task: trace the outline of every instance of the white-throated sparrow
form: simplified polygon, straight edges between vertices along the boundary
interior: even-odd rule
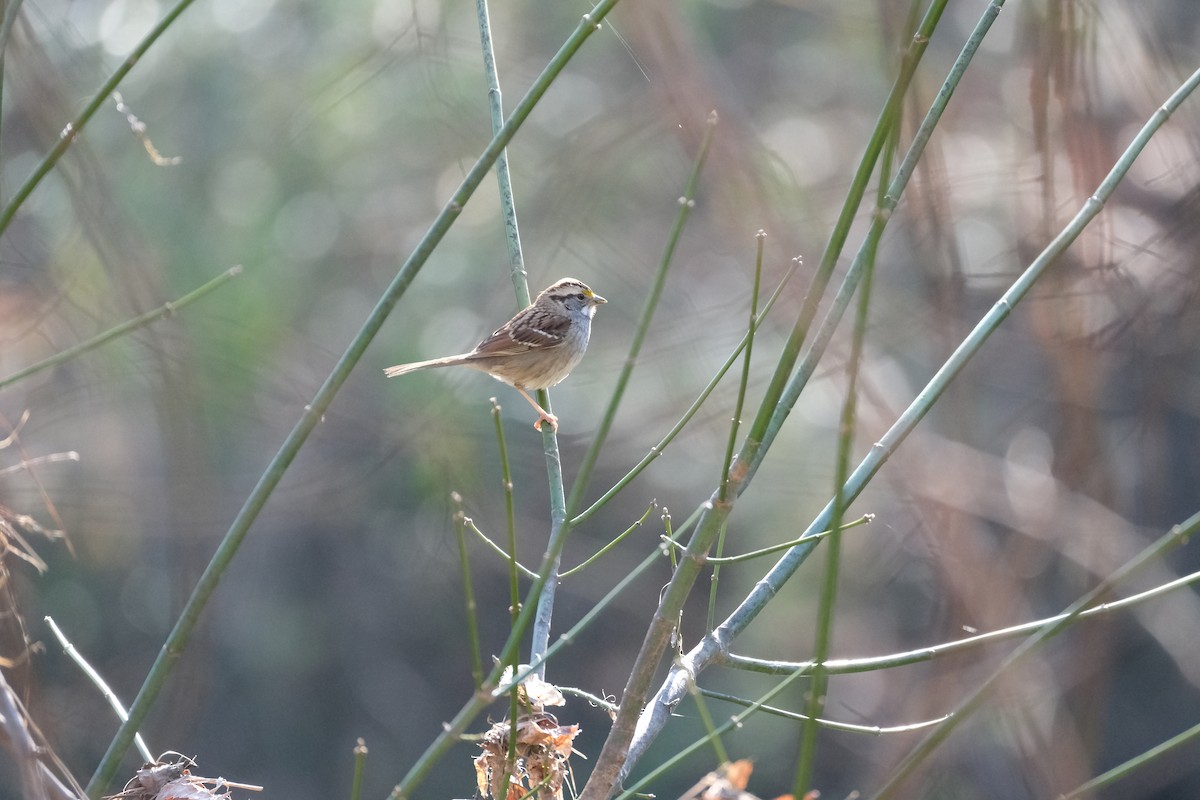
[[[557,432],[557,418],[541,407],[527,390],[545,389],[560,383],[580,361],[588,345],[592,318],[598,305],[608,302],[579,280],[563,278],[542,291],[531,304],[467,353],[436,359],[393,366],[383,370],[389,378],[424,369],[463,365],[477,369],[516,388],[540,414],[533,427],[540,431],[542,422],[547,420]]]

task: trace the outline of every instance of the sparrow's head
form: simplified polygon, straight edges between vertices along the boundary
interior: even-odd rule
[[[577,279],[569,278],[563,278],[542,291],[535,300],[534,305],[545,305],[552,304],[563,308],[568,311],[584,310],[589,317],[593,315],[597,306],[607,302],[605,298],[596,294],[585,284]]]

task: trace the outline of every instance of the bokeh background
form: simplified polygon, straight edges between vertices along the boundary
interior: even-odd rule
[[[103,108],[0,239],[0,373],[6,374],[181,295],[237,263],[245,274],[181,314],[0,393],[0,436],[29,415],[0,461],[0,505],[67,534],[70,543],[29,539],[49,568],[43,575],[9,555],[3,623],[5,672],[63,762],[85,783],[116,726],[102,699],[52,642],[41,617],[51,614],[119,694],[130,701],[200,572],[265,466],[382,291],[491,136],[473,3],[430,0],[200,0],[174,24],[121,85],[122,99],[172,166],[155,165],[114,102]],[[514,468],[522,559],[536,564],[549,526],[542,449],[523,399],[485,376],[447,371],[384,381],[381,367],[467,349],[515,311],[494,183],[486,182],[424,268],[256,523],[144,730],[152,748],[197,756],[201,773],[267,786],[266,797],[319,798],[348,793],[356,737],[370,748],[364,796],[386,794],[472,690],[450,492],[486,532],[503,532],[503,496],[488,397],[500,399]],[[711,109],[722,119],[659,311],[588,495],[596,498],[668,431],[745,331],[758,229],[766,230],[764,282],[773,287],[796,255],[806,261],[757,338],[749,401],[757,401],[793,321],[905,44],[907,4],[881,0],[626,0],[552,88],[509,149],[531,289],[574,275],[605,296],[585,363],[552,395],[569,483],[620,367]],[[1200,98],[1190,100],[1149,147],[1105,212],[1006,323],[850,512],[878,517],[847,536],[833,651],[837,657],[881,655],[1054,614],[1200,503],[1200,318],[1196,315]],[[1138,128],[1196,66],[1200,9],[1188,1],[1010,0],[958,92],[880,248],[855,456],[864,454],[1006,286],[1083,203]],[[1200,720],[1200,599],[1187,587],[1135,610],[1082,625],[1040,653],[911,782],[911,797],[1052,797]],[[150,0],[25,3],[5,57],[0,187],[8,200],[77,112],[167,6]],[[847,340],[838,339],[730,522],[729,549],[740,552],[795,537],[830,496]],[[568,543],[567,563],[585,558],[657,502],[681,521],[716,485],[734,394],[730,379],[665,455]],[[991,670],[1007,645],[929,664],[832,679],[827,717],[867,725],[897,725],[940,716]],[[619,694],[669,568],[664,561],[549,666],[549,680],[600,694]],[[587,10],[586,2],[519,0],[491,8],[502,87],[510,109]],[[827,798],[875,789],[918,737],[827,733],[820,739],[817,784]],[[822,558],[813,560],[737,644],[736,652],[774,659],[809,656]],[[757,760],[750,790],[767,798],[790,790],[798,736],[795,723],[760,717],[726,740],[732,756]],[[657,544],[658,516],[594,568],[561,587],[556,630],[571,625]],[[915,125],[986,3],[952,2],[917,76],[908,114]],[[1100,797],[1193,798],[1200,793],[1195,747],[1168,756]],[[478,547],[473,559],[485,653],[501,647],[508,618],[504,564]],[[420,796],[465,798],[475,787],[467,743],[438,766]],[[584,727],[576,747],[594,760],[609,724],[606,714],[572,699],[558,719]],[[645,761],[653,765],[701,733],[695,708],[685,705]],[[652,787],[657,797],[676,797],[715,765],[707,749]],[[717,611],[731,610],[771,560],[724,571]],[[754,698],[771,683],[714,667],[704,684]],[[1143,589],[1198,568],[1186,547],[1138,578]],[[705,590],[683,620],[687,646],[704,630]],[[20,796],[12,760],[0,751],[0,797]],[[80,459],[21,468],[22,460],[70,451]]]

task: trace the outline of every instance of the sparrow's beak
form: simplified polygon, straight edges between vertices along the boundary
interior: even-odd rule
[[[608,302],[605,298],[594,293],[592,293],[589,298],[591,303],[594,305],[604,304]]]

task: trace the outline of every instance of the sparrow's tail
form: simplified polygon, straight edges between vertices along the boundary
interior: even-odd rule
[[[394,377],[425,369],[438,368],[465,364],[469,361],[467,353],[459,355],[398,365],[386,368],[384,372],[387,377]]]

